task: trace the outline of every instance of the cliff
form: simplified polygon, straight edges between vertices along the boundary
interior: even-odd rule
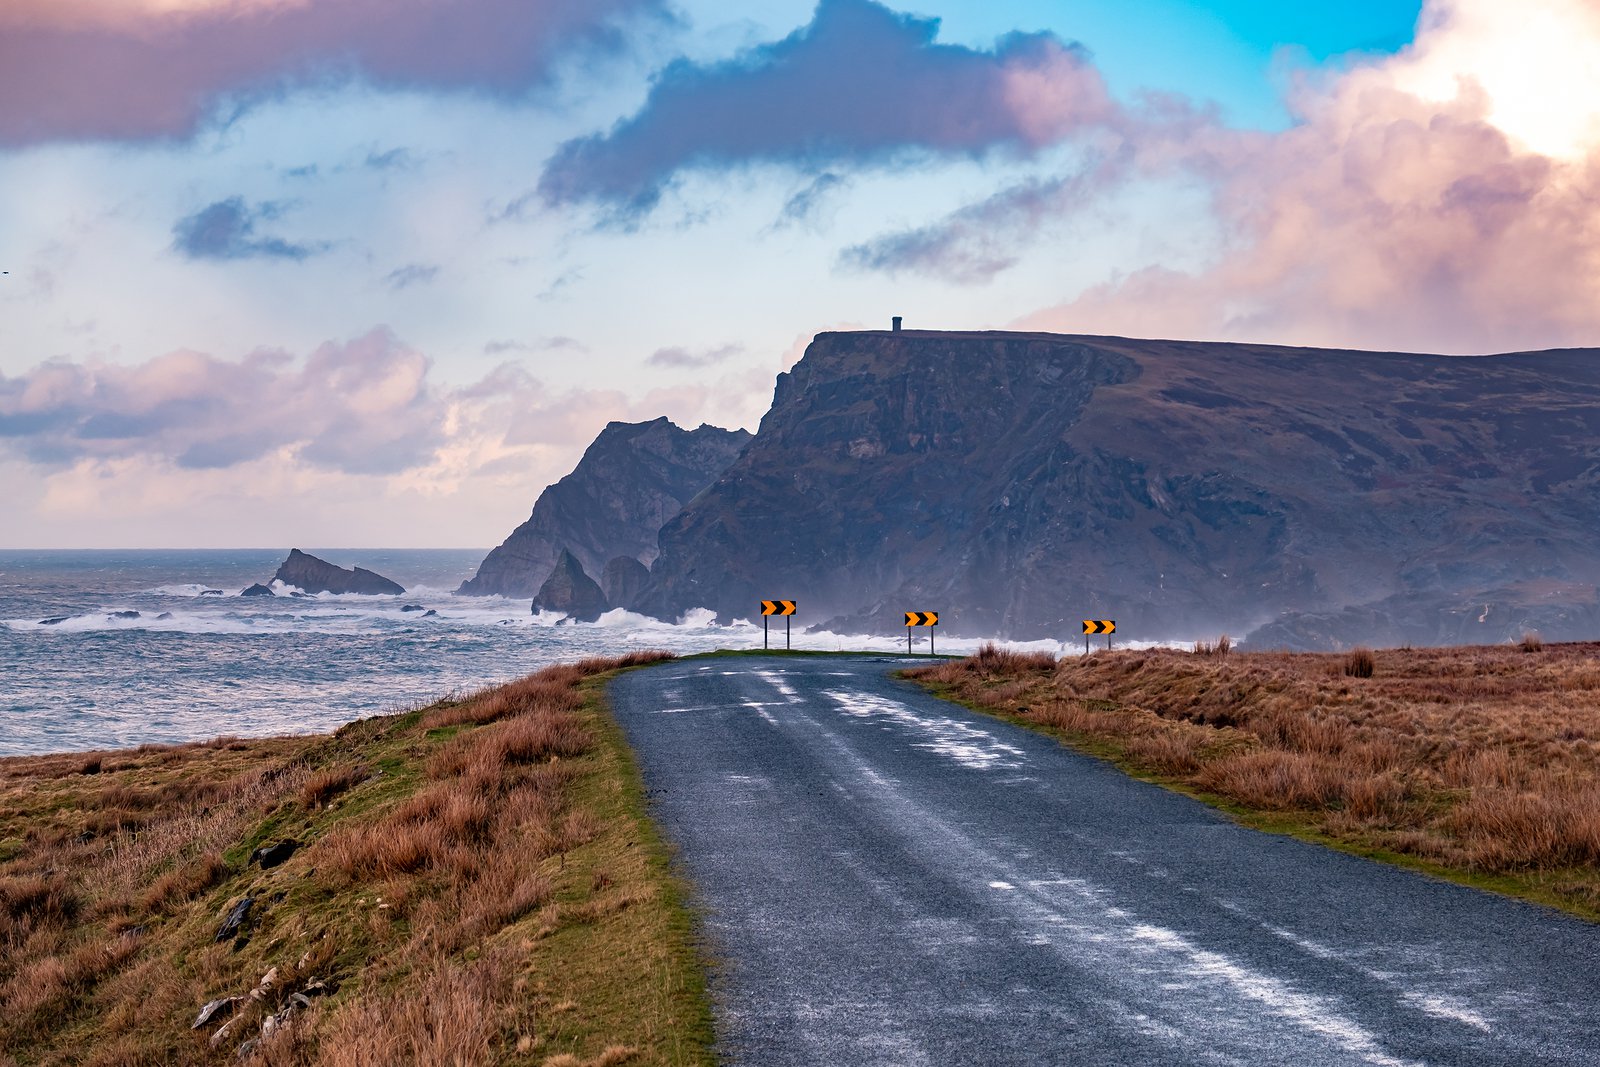
[[[341,568],[297,549],[293,549],[274,575],[274,580],[296,587],[308,593],[391,595],[404,594],[404,587],[377,573],[358,567],[351,569]]]
[[[904,610],[940,610],[944,632],[1075,639],[1083,618],[1114,618],[1126,639],[1186,638],[1261,630],[1257,642],[1303,648],[1367,642],[1497,641],[1539,628],[1547,639],[1595,635],[1600,546],[1592,534],[1600,515],[1600,353],[1590,350],[1456,357],[1061,335],[906,331],[820,334],[779,384],[754,444],[660,532],[660,554],[639,608],[667,618],[701,605],[727,617],[751,617],[760,598],[797,598],[806,624],[898,633]]]
[[[530,517],[484,559],[475,575],[458,589],[459,594],[531,597],[556,564],[561,547],[568,546],[588,574],[601,574],[609,561],[624,555],[648,564],[656,557],[658,529],[732,463],[752,437],[748,432],[703,425],[692,431],[683,430],[664,417],[645,423],[610,422],[596,438],[572,472],[540,494]]]

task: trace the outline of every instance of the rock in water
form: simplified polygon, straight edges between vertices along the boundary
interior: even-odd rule
[[[630,608],[644,588],[649,579],[649,570],[636,559],[630,556],[618,556],[607,563],[600,579],[600,586],[607,602],[614,607]]]
[[[486,557],[475,576],[457,590],[465,595],[533,596],[542,577],[550,572],[562,547],[568,547],[589,572],[597,575],[613,557],[630,556],[647,564],[656,557],[659,528],[728,468],[752,439],[748,432],[703,425],[692,431],[682,430],[664,417],[645,423],[612,422],[597,436],[573,471],[540,494],[529,519]]]
[[[406,592],[403,587],[387,578],[360,567],[349,569],[339,567],[294,548],[274,576],[274,580],[296,587],[308,593],[383,595],[398,595]]]
[[[543,611],[562,612],[574,621],[594,621],[610,607],[599,585],[588,576],[575,556],[563,547],[554,568],[540,589],[532,604],[532,613],[537,614]]]
[[[260,583],[255,583],[240,592],[240,596],[249,597],[271,597],[276,596],[275,592],[269,587]]]

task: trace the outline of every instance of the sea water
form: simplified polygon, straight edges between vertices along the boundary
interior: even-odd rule
[[[710,611],[693,611],[673,624],[615,610],[593,624],[574,624],[555,614],[532,615],[529,600],[453,596],[453,590],[474,572],[485,550],[306,550],[342,566],[363,566],[391,578],[408,590],[400,596],[314,596],[240,597],[245,586],[269,581],[288,549],[212,551],[0,551],[0,756],[182,742],[228,735],[258,736],[325,731],[362,716],[408,708],[515,678],[552,663],[652,647],[681,653],[762,646],[761,617],[717,625]],[[791,636],[796,649],[904,651],[905,634],[845,635],[806,632],[803,619]],[[938,639],[938,652],[970,651],[979,642]],[[782,648],[783,622],[774,619],[773,641]],[[916,649],[926,652],[926,637],[918,633]]]

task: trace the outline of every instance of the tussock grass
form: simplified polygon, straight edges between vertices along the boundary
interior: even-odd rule
[[[1445,649],[1356,650],[1347,654],[1217,653],[1216,648],[1118,652],[1025,666],[991,652],[907,673],[947,696],[1046,731],[1137,772],[1219,803],[1255,824],[1298,832],[1600,918],[1600,644],[1527,644]]]
[[[313,1065],[619,1063],[708,1064],[709,1014],[683,908],[650,824],[630,754],[602,705],[600,683],[615,670],[667,657],[646,653],[552,667],[526,678],[413,712],[355,722],[328,737],[269,739],[0,760],[0,1064],[214,1064]],[[256,847],[288,839],[301,847],[269,871],[249,861]],[[248,896],[254,903],[237,937],[215,938],[224,913]],[[224,995],[244,998],[206,1027],[190,1030],[201,1004]]]

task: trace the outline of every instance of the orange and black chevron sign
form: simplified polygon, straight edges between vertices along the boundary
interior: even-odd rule
[[[787,600],[762,600],[761,605],[761,614],[766,617],[775,615],[788,616],[796,613],[796,602]]]
[[[907,611],[905,615],[906,627],[921,626],[938,626],[939,617],[937,612],[913,612]]]
[[[1116,624],[1114,620],[1083,620],[1083,634],[1109,634],[1116,632]]]

